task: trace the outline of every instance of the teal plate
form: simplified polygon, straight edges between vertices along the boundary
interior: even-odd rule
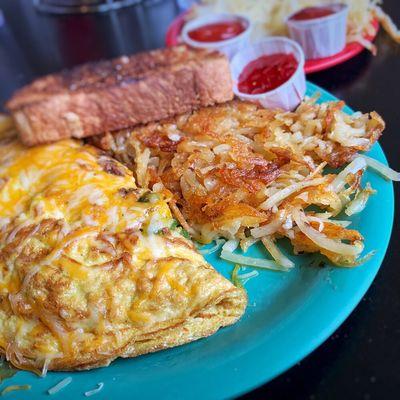
[[[246,283],[249,299],[249,305],[243,318],[236,325],[221,330],[212,336],[187,345],[132,359],[118,360],[108,367],[85,372],[67,373],[50,373],[44,379],[27,372],[18,372],[14,377],[3,382],[1,389],[9,385],[28,384],[32,386],[30,391],[12,392],[5,396],[14,399],[36,399],[49,398],[46,390],[70,375],[73,379],[70,385],[50,398],[85,398],[84,392],[93,389],[100,382],[104,383],[103,390],[91,398],[99,399],[213,399],[230,398],[251,390],[275,377],[295,364],[312,351],[331,335],[356,306],[371,284],[382,262],[390,239],[394,210],[393,185],[369,170],[365,175],[364,182],[369,181],[378,193],[371,197],[366,208],[361,214],[354,217],[352,227],[359,230],[365,237],[366,252],[376,250],[376,255],[363,265],[352,269],[306,266],[311,262],[311,257],[291,257],[296,263],[296,268],[287,273],[260,270],[258,276]],[[221,273],[229,277],[233,266],[224,262],[215,253],[206,258]],[[308,82],[308,96],[317,92],[321,94],[320,101],[336,100],[333,96]],[[384,153],[377,143],[370,152],[370,156],[386,163]],[[266,254],[254,245],[249,254],[261,257]]]

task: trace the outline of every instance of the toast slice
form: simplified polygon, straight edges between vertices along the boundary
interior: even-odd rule
[[[160,120],[191,111],[199,107],[228,101],[233,98],[231,77],[227,58],[221,53],[190,49],[185,46],[172,47],[129,56],[124,56],[111,60],[82,65],[70,70],[40,78],[16,92],[6,104],[6,108],[12,113],[23,143],[29,145],[44,143],[72,137],[81,138],[131,127],[136,125]]]

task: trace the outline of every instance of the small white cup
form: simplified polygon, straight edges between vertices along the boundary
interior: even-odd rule
[[[317,18],[306,20],[294,20],[290,18],[297,13],[292,14],[285,20],[289,31],[290,37],[302,46],[306,59],[314,59],[328,57],[338,53],[343,50],[346,44],[346,36],[348,8],[347,4],[337,4],[328,5],[336,12],[329,15]]]
[[[231,61],[231,70],[233,81],[233,90],[236,96],[243,100],[257,103],[266,108],[278,108],[286,110],[292,110],[297,107],[305,96],[306,88],[306,84],[304,68],[304,54],[300,46],[295,42],[285,37],[271,37],[258,42],[237,53]],[[257,94],[248,94],[240,92],[238,88],[238,81],[241,73],[248,63],[264,55],[276,54],[277,53],[293,54],[298,63],[297,69],[294,73],[288,80],[278,87],[268,92]]]
[[[210,14],[205,16],[194,19],[185,24],[182,31],[182,40],[188,45],[192,47],[219,51],[227,55],[230,60],[233,57],[235,53],[249,44],[251,28],[251,21],[245,17],[233,14]],[[188,33],[193,30],[202,26],[209,24],[228,21],[232,21],[233,20],[240,20],[245,27],[245,30],[241,33],[233,38],[221,41],[211,42],[202,42],[194,40],[190,37]]]

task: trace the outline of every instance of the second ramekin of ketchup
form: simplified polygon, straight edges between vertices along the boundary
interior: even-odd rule
[[[285,37],[271,37],[262,40],[247,47],[236,54],[231,61],[231,69],[233,81],[233,92],[241,99],[257,103],[266,108],[280,108],[286,110],[293,110],[301,102],[304,97],[306,89],[306,84],[304,68],[304,54],[300,46],[295,42]]]
[[[211,14],[206,16],[197,18],[186,23],[182,31],[182,38],[185,43],[192,47],[213,50],[217,50],[222,52],[228,56],[228,58],[232,58],[237,51],[244,47],[249,43],[249,39],[251,28],[251,22],[245,17],[233,14]]]
[[[294,13],[287,18],[286,22],[289,32],[291,38],[299,43],[303,48],[306,59],[314,59],[328,57],[338,53],[343,50],[346,44],[346,36],[348,8],[346,4],[337,3],[315,7],[308,7]]]

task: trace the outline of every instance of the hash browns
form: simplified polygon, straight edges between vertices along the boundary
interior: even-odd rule
[[[207,243],[219,237],[244,241],[253,235],[252,230],[275,224],[276,230],[265,229],[269,238],[289,237],[297,251],[321,251],[333,262],[348,265],[355,261],[358,254],[345,256],[311,244],[307,246],[302,233],[293,221],[293,209],[306,210],[311,206],[318,207],[326,213],[305,212],[306,224],[310,225],[308,218],[319,218],[321,222],[319,233],[338,243],[344,240],[362,250],[360,234],[337,226],[329,217],[337,215],[359,189],[364,167],[345,176],[345,183],[336,191],[331,186],[337,177],[334,173],[326,174],[326,167],[339,168],[352,161],[360,151],[367,151],[377,141],[385,126],[384,121],[376,112],[347,114],[343,111],[344,102],[329,102],[318,105],[315,98],[304,102],[293,112],[263,109],[253,104],[236,101],[210,108],[203,108],[190,114],[160,123],[154,123],[132,131],[124,131],[92,139],[95,144],[108,151],[133,170],[139,185],[156,191],[166,188],[174,195],[171,203],[175,216],[188,230],[192,237],[202,243]],[[289,190],[289,194],[279,198]]]

